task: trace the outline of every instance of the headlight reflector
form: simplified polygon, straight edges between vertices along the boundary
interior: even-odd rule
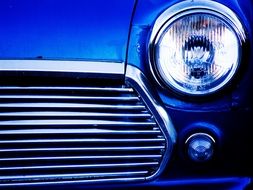
[[[225,19],[220,14],[210,11],[203,11],[187,12],[187,11],[171,18],[161,27],[155,39],[154,46],[154,59],[156,70],[166,85],[182,93],[190,95],[203,95],[212,93],[220,89],[230,81],[236,72],[239,66],[241,53],[241,41],[231,21]]]

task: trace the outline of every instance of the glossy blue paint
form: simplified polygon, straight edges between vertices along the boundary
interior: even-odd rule
[[[178,96],[169,90],[158,86],[150,71],[147,58],[147,45],[152,26],[156,18],[167,8],[181,0],[139,0],[136,6],[131,31],[130,26],[131,16],[134,9],[134,0],[110,0],[106,1],[98,0],[89,1],[79,0],[68,1],[64,0],[6,0],[0,2],[0,59],[61,59],[114,61],[119,62],[125,61],[129,30],[131,32],[127,56],[127,62],[141,69],[153,85],[154,91],[157,91],[167,110],[170,115],[179,135],[178,142],[171,161],[161,176],[154,182],[139,184],[110,185],[91,187],[95,189],[145,189],[150,188],[169,189],[210,189],[243,190],[251,181],[250,177],[241,176],[253,176],[252,163],[253,158],[250,154],[252,140],[253,90],[253,85],[249,82],[253,80],[253,0],[216,0],[232,9],[239,17],[245,27],[248,38],[247,49],[242,62],[242,68],[237,79],[230,90],[225,91],[219,95],[202,101],[191,100],[187,97]],[[219,148],[214,161],[202,164],[191,163],[183,153],[184,140],[190,133],[197,132],[210,132],[217,136]],[[68,189],[73,187],[67,186],[59,189]],[[238,176],[229,179],[225,176]],[[79,189],[84,188],[80,183]]]
[[[125,61],[128,36],[132,11],[134,6],[135,0],[110,0],[106,1],[96,0],[89,1],[77,0],[21,0],[5,0],[0,2],[0,59],[57,59],[64,60],[68,59],[111,61],[121,62]]]
[[[93,190],[145,190],[149,189],[170,190],[204,190],[202,189],[209,190],[244,190],[247,185],[251,182],[251,179],[246,177],[232,177],[220,178],[202,178],[174,179],[168,180],[164,179],[151,182],[147,183],[136,183],[114,184],[104,184],[103,186],[99,185],[86,185],[85,188]],[[62,186],[62,185],[52,187],[56,190],[67,190],[71,188],[72,190],[79,189],[83,189],[83,187],[80,183],[79,185],[66,185]],[[42,186],[39,186],[38,189],[46,189]]]
[[[226,178],[202,178],[192,179],[172,180],[162,180],[157,183],[158,182],[153,182],[153,185],[156,185],[162,187],[174,186],[172,185],[178,186],[179,190],[184,186],[187,188],[192,188],[196,189],[201,188],[201,186],[207,190],[212,189],[219,190],[243,190],[251,181],[251,179],[246,177],[228,177]]]

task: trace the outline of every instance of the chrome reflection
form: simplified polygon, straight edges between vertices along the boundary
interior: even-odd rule
[[[166,152],[164,153],[164,157],[158,171],[151,176],[146,179],[150,180],[158,176],[165,168],[167,164],[172,153],[173,145],[175,144],[176,140],[176,132],[173,124],[168,114],[164,108],[161,105],[158,97],[152,89],[152,88],[147,79],[141,71],[137,68],[133,66],[129,65],[128,64],[126,71],[126,83],[131,86],[136,90],[147,106],[150,111],[154,116],[163,134],[166,139]]]

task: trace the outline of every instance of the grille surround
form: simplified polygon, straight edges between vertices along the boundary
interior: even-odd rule
[[[19,176],[20,181],[17,180],[17,175],[15,180],[11,181],[15,177],[10,176],[0,177],[0,186],[25,185],[57,184],[82,183],[87,183],[124,182],[139,181],[152,180],[160,174],[166,165],[169,159],[175,139],[175,132],[172,124],[166,112],[159,104],[157,98],[153,93],[145,77],[136,67],[128,66],[126,77],[126,83],[127,87],[123,89],[136,91],[137,96],[132,98],[114,99],[103,97],[103,101],[139,101],[136,99],[140,99],[143,101],[143,105],[138,105],[132,110],[139,109],[147,109],[147,113],[142,114],[142,117],[148,117],[148,114],[152,116],[153,121],[148,124],[138,122],[130,124],[139,126],[140,127],[147,125],[158,127],[159,133],[164,139],[164,152],[159,162],[149,162],[146,166],[154,164],[158,165],[157,169],[153,173],[149,173],[149,175],[141,176],[138,174],[147,174],[146,171],[126,171],[125,174],[130,176],[119,175],[117,178],[114,177],[116,172],[106,172],[112,178],[92,178],[92,176],[97,174],[100,172],[90,173],[85,173],[79,174],[79,178],[74,180],[70,177],[63,180],[58,180],[62,177],[58,174],[59,179],[50,181],[48,180],[39,181],[34,180],[22,181],[25,177],[31,179],[30,175],[23,176]],[[125,121],[121,122],[116,122],[102,123],[96,123],[95,125],[93,120],[87,121],[70,119],[69,121],[65,120],[59,123],[59,120],[48,121],[42,120],[36,120],[36,126],[42,126],[47,125],[56,126],[68,125],[73,124],[82,126],[87,125],[99,126],[100,125],[104,127],[108,126],[112,127],[122,125],[127,128],[130,125]],[[30,119],[30,123],[25,120],[19,120],[18,122],[12,121],[0,121],[0,127],[13,126],[11,127],[24,126],[34,126],[34,121]],[[26,106],[27,112],[16,112],[9,114],[1,110],[0,117],[22,117],[28,117],[29,109],[36,107],[38,109],[38,105],[32,107],[33,103]],[[87,134],[87,130],[82,131],[78,130],[69,129],[67,130],[61,130],[61,134],[78,133],[82,132]],[[41,134],[52,134],[53,130],[45,130],[35,131],[34,135],[39,132]],[[13,96],[11,97],[8,95],[4,97],[1,93],[0,98],[1,100],[18,99]],[[92,117],[92,114],[78,112],[78,117]],[[106,116],[109,117],[122,117],[122,113],[112,113]],[[38,99],[41,100],[50,98],[44,95],[44,97],[33,95],[34,100]],[[104,107],[98,106],[97,109],[106,110],[114,109],[110,106]],[[19,131],[19,134],[27,135],[27,132],[33,133],[29,129],[27,130]],[[6,143],[12,144],[11,140],[7,140],[1,140],[0,145]],[[0,109],[5,108],[9,109],[7,105],[1,102],[0,105]],[[40,109],[48,108],[49,105],[39,104]],[[44,117],[52,116],[52,113],[44,112]],[[65,112],[66,117],[73,115],[73,112]],[[21,87],[25,90],[35,90],[31,87]],[[93,107],[84,105],[83,109],[94,109]],[[95,100],[93,95],[91,97],[83,101],[88,101]],[[15,107],[15,109],[25,108],[23,104]],[[33,117],[35,117],[42,113],[37,112],[33,112]],[[31,98],[26,95],[21,95],[24,100]],[[136,148],[137,147],[126,146],[125,148],[129,150]],[[73,89],[75,87],[67,87],[71,89],[64,89],[67,90],[81,90],[77,88]],[[100,90],[96,87],[84,87],[94,90]],[[70,109],[77,108],[72,104],[68,104]],[[51,156],[50,159],[59,159],[59,156]],[[45,178],[50,178],[57,175],[49,174]],[[43,177],[42,175],[34,175],[33,178],[38,178]],[[4,87],[8,90],[15,90],[13,87]],[[136,117],[136,114],[130,114],[126,117]],[[0,135],[7,135],[8,132],[3,133],[1,128]],[[126,162],[124,168],[132,164],[128,162]],[[90,178],[81,179],[80,177],[85,175]],[[131,131],[127,131],[121,130],[125,133],[131,134]],[[1,166],[0,171],[8,169]],[[62,99],[56,96],[55,95],[54,100]],[[75,139],[76,142],[80,142],[83,139]],[[78,101],[82,100],[82,97],[77,97]],[[54,112],[53,116],[57,116],[58,112]],[[61,109],[62,105],[57,104],[59,109]],[[107,151],[114,151],[112,147],[111,149],[107,149]],[[0,148],[0,152],[7,152]],[[123,107],[119,106],[117,112]],[[54,86],[51,90],[57,90]],[[4,161],[1,156],[0,162]],[[15,167],[12,167],[13,170],[19,168]],[[51,151],[62,151],[55,149]],[[58,108],[54,104],[53,108]],[[111,167],[112,165],[108,165],[105,167]],[[103,171],[99,173],[103,176]],[[147,131],[143,130],[144,135]],[[155,148],[162,149],[162,147],[157,147]],[[133,107],[133,105],[127,107],[129,108]],[[37,150],[31,149],[31,152]],[[18,143],[22,143],[21,139]],[[89,151],[89,149],[85,149],[85,151]],[[18,87],[19,91],[22,88]],[[69,99],[73,100],[73,98],[66,98]],[[30,142],[37,143],[31,140]],[[151,149],[155,147],[150,146]],[[48,158],[44,156],[45,160]],[[72,174],[74,175],[78,176],[78,174]],[[58,139],[59,142],[62,139]],[[80,165],[76,165],[78,168]],[[93,116],[94,117],[100,117],[98,116]],[[2,87],[0,91],[4,88]],[[27,147],[25,151],[27,152]]]

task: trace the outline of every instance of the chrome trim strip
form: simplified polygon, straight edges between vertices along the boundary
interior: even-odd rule
[[[99,109],[103,110],[108,109],[130,110],[145,110],[145,106],[141,105],[119,105],[101,104],[91,104],[73,103],[2,103],[4,104],[0,104],[0,108],[73,108],[92,109]]]
[[[146,122],[118,121],[98,120],[85,120],[77,119],[79,120],[74,119],[70,120],[66,119],[52,120],[44,119],[46,120],[18,120],[4,121],[0,121],[0,126],[33,126],[34,128],[34,125],[39,126],[63,126],[61,127],[68,126],[78,126],[87,127],[94,126],[94,125],[98,127],[107,126],[126,126],[124,127],[130,126],[139,127],[137,126],[146,127],[144,126],[149,127],[156,126],[156,124],[157,123],[148,121]]]
[[[130,97],[111,96],[77,96],[73,95],[69,96],[53,95],[16,95],[0,95],[0,99],[29,99],[29,100],[33,99],[56,100],[86,100],[93,101],[91,100],[109,101],[130,101],[128,102],[138,101],[139,99],[138,97],[134,97],[128,96]]]
[[[66,116],[73,117],[80,117],[99,118],[118,118],[122,117],[133,118],[148,118],[153,117],[148,113],[113,113],[93,112],[75,112],[53,111],[31,111],[26,112],[22,111],[23,112],[0,112],[0,117],[68,117]],[[0,142],[1,144],[1,140]]]
[[[104,134],[102,135],[109,134],[123,134],[127,135],[134,134],[160,134],[160,131],[148,130],[115,130],[97,129],[64,129],[60,128],[62,129],[32,129],[14,130],[6,130],[0,131],[0,135],[14,135],[37,134]]]
[[[4,183],[0,184],[0,188],[2,186],[8,187],[6,186],[26,186],[43,185],[53,185],[74,184],[88,184],[97,183],[95,184],[109,183],[130,182],[140,182],[145,180],[145,177],[133,177],[135,178],[128,177],[130,178],[125,177],[123,178],[117,178],[99,179],[81,180],[77,180],[63,181],[45,182],[32,182],[24,183],[26,182],[16,183]]]
[[[108,143],[115,143],[113,142],[120,143],[128,143],[135,142],[133,143],[142,142],[165,142],[165,139],[163,138],[159,138],[141,139],[103,139],[98,138],[100,139],[95,138],[89,139],[85,138],[81,139],[80,138],[78,139],[40,139],[22,140],[0,140],[0,144],[4,144],[6,143],[10,144],[17,143],[57,143],[74,142],[86,142],[90,143],[94,142],[95,143],[99,142]],[[1,157],[0,159],[1,161]]]
[[[159,98],[156,94],[152,89],[152,87],[147,79],[141,71],[137,68],[133,66],[129,65],[127,65],[126,74],[126,83],[130,86],[132,86],[134,90],[135,89],[142,99],[151,113],[153,114],[155,119],[161,130],[166,140],[166,147],[162,161],[160,164],[159,168],[152,176],[146,177],[147,180],[151,180],[157,177],[165,168],[172,153],[172,150],[174,145],[176,141],[176,132],[173,124],[168,114],[162,105],[162,104]]]
[[[29,152],[46,151],[110,151],[117,151],[134,150],[157,150],[165,148],[164,146],[128,146],[122,147],[124,146],[121,146],[117,147],[81,147],[59,148],[29,148],[11,149],[0,149],[0,152]]]
[[[49,160],[47,159],[54,160],[91,160],[108,159],[141,159],[151,159],[149,158],[155,159],[163,157],[160,155],[137,155],[133,154],[135,155],[117,155],[109,156],[111,155],[103,156],[98,156],[100,155],[92,156],[71,156],[45,157],[27,157],[9,158],[0,158],[0,161],[17,161],[40,160]]]
[[[89,176],[96,177],[102,176],[111,177],[120,177],[129,176],[137,174],[139,175],[148,173],[148,171],[134,171],[130,172],[112,172],[94,173],[88,173],[70,174],[59,174],[41,175],[35,175],[17,176],[0,176],[0,180],[9,180],[26,179],[35,179],[37,180],[41,178],[45,179],[52,178],[72,179],[75,178],[79,179],[83,177],[91,177]]]
[[[7,170],[17,170],[21,169],[22,170],[39,169],[52,169],[69,168],[100,168],[117,167],[124,167],[141,166],[146,166],[150,165],[155,166],[159,164],[159,162],[139,162],[134,163],[126,163],[108,164],[93,164],[75,165],[50,165],[34,166],[16,167],[0,167],[0,171]]]
[[[75,73],[96,74],[112,74],[123,75],[124,73],[124,63],[110,62],[86,61],[72,61],[44,60],[0,60],[0,71],[18,71],[22,72],[26,71],[39,72],[64,72],[71,73],[71,72]]]
[[[61,87],[57,86],[53,87],[49,86],[45,86],[39,87],[41,86],[35,87],[20,87],[1,86],[0,91],[7,90],[41,90],[45,91],[50,90],[55,91],[59,90],[63,91],[67,90],[71,91],[75,90],[74,91],[78,90],[77,91],[81,90],[82,91],[96,91],[101,92],[99,91],[105,92],[103,91],[110,92],[123,92],[132,93],[133,91],[133,89],[131,88],[123,88],[101,87],[67,87],[63,86]]]

